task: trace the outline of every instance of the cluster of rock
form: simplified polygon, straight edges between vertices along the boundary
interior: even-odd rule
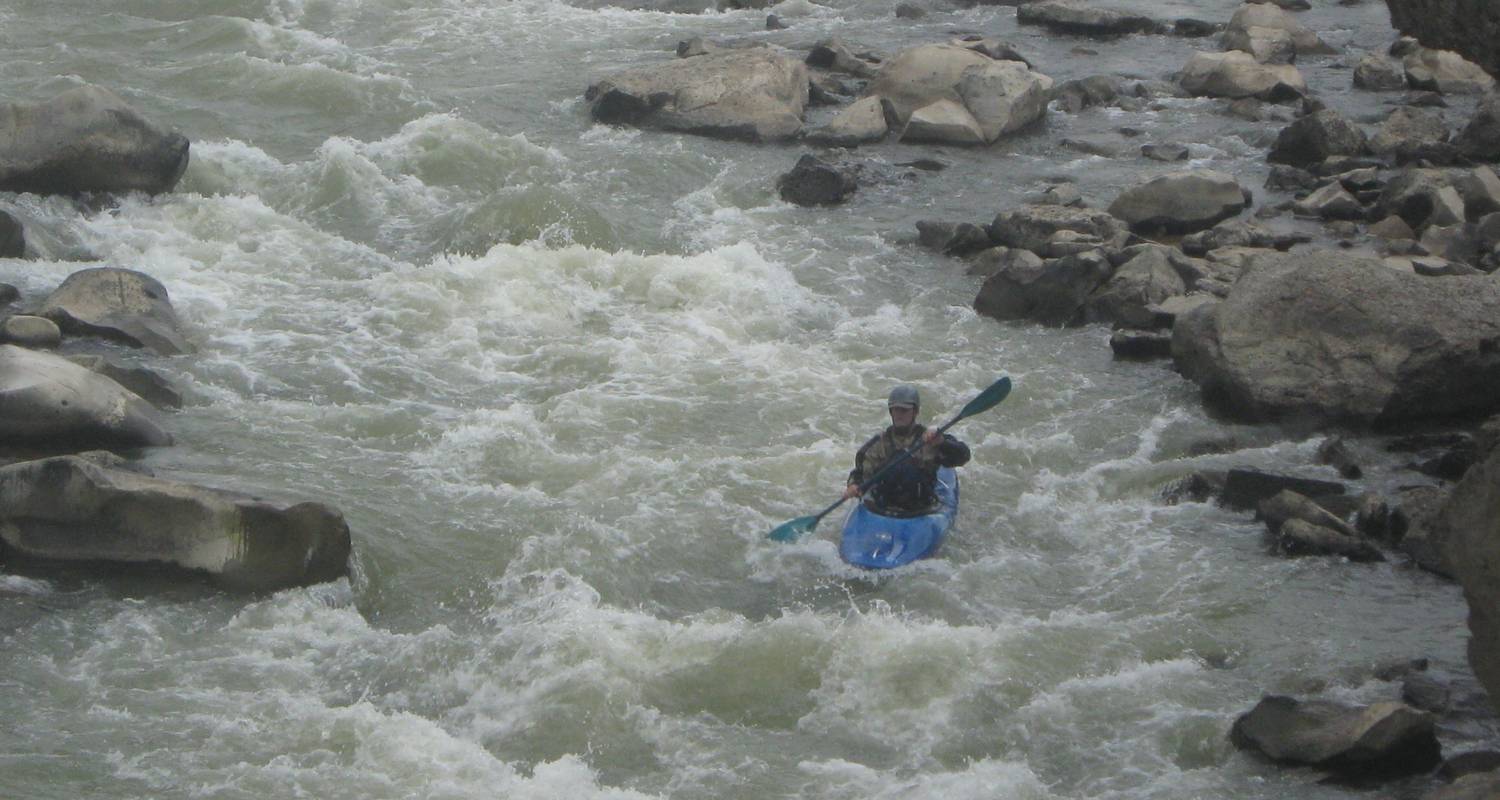
[[[11,311],[24,300],[14,286],[0,289],[0,406],[0,554],[8,563],[51,562],[169,565],[207,574],[220,586],[264,591],[329,580],[347,574],[351,543],[348,528],[340,512],[319,503],[280,504],[243,494],[156,477],[117,454],[173,443],[164,411],[181,407],[181,396],[152,369],[124,365],[98,352],[62,353],[70,349],[101,350],[127,346],[165,358],[194,352],[163,285],[145,273],[106,266],[80,270],[24,312]],[[155,194],[172,190],[187,166],[188,139],[152,126],[114,94],[95,87],[82,87],[40,105],[0,105],[0,190],[77,196],[139,191]],[[26,252],[21,223],[0,215],[0,257],[18,258]]]

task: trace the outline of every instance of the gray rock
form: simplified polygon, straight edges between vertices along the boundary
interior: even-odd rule
[[[116,95],[99,87],[87,86],[66,91],[50,101],[34,105],[0,104],[0,191],[32,192],[39,194],[68,194],[141,191],[152,195],[173,190],[188,165],[189,142],[182,134],[166,132],[148,122]]]
[[[953,45],[977,52],[996,60],[1018,61],[1031,69],[1035,68],[1031,60],[1025,57],[1014,45],[1009,42],[995,38],[974,35],[960,38],[950,41]]]
[[[988,143],[979,123],[963,104],[955,100],[941,99],[915,110],[911,115],[901,133],[901,141],[906,142],[930,142],[963,145],[982,145]]]
[[[1029,320],[1056,326],[1076,324],[1081,321],[1083,304],[1089,295],[1110,275],[1111,266],[1106,258],[1094,251],[1044,262],[1040,268],[1031,269],[1019,263],[1014,263],[992,275],[982,285],[974,302],[974,309],[980,314],[1002,320]]]
[[[1042,270],[1044,263],[1042,257],[1030,250],[997,246],[982,251],[975,257],[966,271],[967,275],[987,278],[1001,271],[1013,271],[1019,274],[1027,274]]]
[[[851,104],[838,112],[829,122],[807,133],[805,138],[810,142],[832,146],[850,147],[882,140],[888,135],[888,123],[879,97],[865,97]]]
[[[966,69],[961,76],[957,88],[959,99],[977,121],[987,142],[993,142],[1002,136],[1025,128],[1045,117],[1048,94],[1052,86],[1052,79],[1032,71],[1022,63],[1014,61],[993,61],[981,67]]]
[[[1337,181],[1325,185],[1306,197],[1293,203],[1293,211],[1299,215],[1328,220],[1361,220],[1365,218],[1366,211],[1356,198],[1348,192]]]
[[[921,19],[927,16],[929,12],[926,8],[916,4],[902,2],[904,3],[898,3],[895,9],[895,17],[902,19]]]
[[[785,201],[804,206],[833,205],[843,202],[858,189],[857,176],[848,168],[827,162],[811,155],[803,155],[789,172],[782,175],[777,184],[780,197]]]
[[[1305,94],[1308,89],[1305,80],[1295,66],[1260,64],[1250,54],[1239,51],[1229,51],[1221,53],[1199,52],[1190,58],[1179,79],[1184,90],[1193,95],[1232,98],[1259,98],[1264,99]]]
[[[1440,714],[1448,711],[1452,705],[1452,692],[1449,686],[1430,675],[1425,673],[1410,676],[1403,681],[1402,690],[1402,701],[1416,709]]]
[[[1125,229],[1121,221],[1106,212],[1053,205],[1030,205],[999,213],[989,228],[991,240],[997,244],[1025,249],[1040,253],[1058,230],[1067,230],[1088,234],[1110,243],[1124,237]]]
[[[1500,305],[1500,283],[1486,278],[1457,277],[1436,281],[1385,269],[1378,261],[1319,251],[1295,255],[1268,254],[1255,257],[1222,304],[1181,317],[1174,328],[1174,359],[1179,370],[1203,388],[1206,400],[1238,416],[1251,419],[1303,416],[1381,425],[1450,416],[1489,414],[1500,410],[1500,398],[1492,389],[1500,383],[1500,354],[1481,344],[1500,335],[1500,320],[1492,311]]]
[[[182,407],[181,394],[164,378],[152,370],[142,367],[127,367],[112,362],[102,356],[85,354],[67,356],[68,360],[114,381],[124,388],[159,408],[178,409]]]
[[[1086,321],[1103,322],[1126,328],[1149,328],[1157,318],[1151,307],[1172,297],[1186,294],[1186,285],[1162,249],[1148,249],[1119,267],[1109,279],[1089,296],[1084,309]]]
[[[1390,505],[1385,498],[1377,494],[1370,493],[1363,495],[1360,499],[1355,522],[1355,528],[1362,536],[1392,545],[1399,538],[1393,529]]]
[[[1370,226],[1369,233],[1380,238],[1388,240],[1414,240],[1416,235],[1409,224],[1397,215],[1391,215]]]
[[[1493,74],[1500,74],[1500,50],[1495,43],[1500,40],[1500,18],[1495,17],[1492,0],[1386,0],[1393,26],[1420,39],[1425,46],[1458,51],[1481,64]]]
[[[0,210],[0,258],[20,258],[24,256],[26,245],[23,226],[12,215]]]
[[[720,52],[623,72],[590,85],[585,95],[595,120],[608,124],[626,124],[709,136],[756,141],[788,139],[800,132],[802,115],[808,103],[808,75],[806,66],[797,59],[765,49]]]
[[[1472,159],[1484,161],[1500,161],[1500,95],[1492,93],[1482,99],[1470,121],[1455,138],[1454,142],[1460,152]]]
[[[974,50],[950,44],[932,44],[906,49],[885,63],[866,91],[885,100],[894,119],[905,128],[902,138],[956,136],[951,140],[939,138],[935,140],[967,144],[988,142],[1039,120],[1045,113],[1046,94],[1053,84],[1050,78],[1030,71],[1025,65],[1014,61],[998,61]],[[915,131],[910,125],[911,117],[920,110],[927,110]]]
[[[1455,182],[1455,188],[1463,199],[1466,219],[1478,221],[1486,215],[1500,211],[1500,177],[1488,166],[1479,166],[1462,174]]]
[[[348,527],[339,512],[320,503],[276,504],[245,495],[162,479],[69,456],[0,466],[0,536],[10,556],[66,562],[100,562],[128,565],[166,564],[207,573],[220,585],[236,589],[268,591],[332,580],[345,575],[351,547]]]
[[[1174,22],[1172,30],[1173,35],[1189,38],[1200,38],[1214,35],[1222,32],[1225,28],[1225,24],[1190,18],[1180,18]]]
[[[1226,35],[1238,31],[1248,32],[1258,28],[1285,31],[1298,55],[1320,55],[1336,53],[1336,50],[1321,40],[1315,32],[1300,23],[1291,15],[1272,5],[1261,3],[1247,3],[1236,10],[1226,27]]]
[[[85,443],[85,448],[163,446],[173,442],[153,407],[114,382],[56,355],[20,348],[13,345],[0,345],[0,437],[13,442],[35,443],[51,447],[72,448]]]
[[[1124,91],[1124,79],[1113,75],[1098,75],[1072,80],[1055,85],[1050,92],[1049,101],[1056,104],[1063,110],[1074,113],[1090,107],[1108,105],[1118,99]]]
[[[1400,91],[1406,88],[1406,80],[1403,72],[1393,63],[1385,57],[1375,54],[1370,54],[1362,58],[1356,66],[1353,75],[1353,88],[1369,91]]]
[[[1306,496],[1290,489],[1283,489],[1270,497],[1260,501],[1257,506],[1257,515],[1273,533],[1278,533],[1287,521],[1296,520],[1329,529],[1340,535],[1358,539],[1357,531],[1342,519],[1322,507]]]
[[[1141,154],[1152,160],[1167,162],[1184,161],[1188,159],[1190,154],[1188,147],[1178,144],[1160,144],[1152,143],[1141,146]]]
[[[36,314],[52,319],[66,333],[73,335],[100,336],[167,355],[186,353],[194,350],[181,331],[179,322],[165,287],[146,274],[131,270],[112,268],[92,268],[73,273],[42,302]]]
[[[1485,773],[1500,770],[1500,751],[1488,750],[1478,750],[1447,757],[1435,776],[1440,780],[1451,783],[1464,776],[1479,773]],[[1478,796],[1475,800],[1495,796],[1495,794]],[[1500,779],[1500,772],[1493,777]],[[1500,791],[1500,783],[1495,788]]]
[[[1363,474],[1363,470],[1350,452],[1343,438],[1333,437],[1325,440],[1319,447],[1316,454],[1318,463],[1333,466],[1343,478],[1352,480],[1360,478]]]
[[[1040,205],[1052,205],[1074,207],[1084,207],[1084,200],[1080,191],[1074,183],[1063,183],[1048,187],[1033,203]]]
[[[58,346],[61,342],[62,336],[61,331],[55,323],[43,317],[24,315],[16,315],[5,318],[0,324],[0,342],[12,344],[31,349],[49,349]]]
[[[1078,0],[1041,0],[1020,5],[1017,10],[1017,23],[1024,25],[1038,25],[1058,33],[1095,37],[1112,37],[1135,33],[1166,33],[1166,26],[1150,18],[1117,10],[1088,5]]]
[[[1447,225],[1462,221],[1464,212],[1462,198],[1455,191],[1447,194],[1443,190],[1452,188],[1451,177],[1444,170],[1407,168],[1388,182],[1381,192],[1376,205],[1382,214],[1398,216],[1414,230],[1420,230],[1429,224]]]
[[[1346,488],[1340,483],[1315,479],[1269,473],[1251,469],[1232,469],[1227,472],[1220,501],[1226,507],[1243,510],[1257,509],[1262,502],[1284,491],[1290,490],[1306,497],[1318,497],[1328,495],[1342,495]]]
[[[1109,208],[1109,213],[1125,222],[1135,232],[1180,234],[1203,230],[1244,210],[1248,204],[1244,190],[1231,175],[1213,170],[1189,170],[1160,176],[1122,192]]]
[[[808,66],[846,74],[865,79],[874,77],[879,69],[879,65],[861,58],[853,52],[836,36],[815,44],[806,57],[805,62]]]
[[[1423,773],[1437,766],[1442,756],[1436,736],[1434,717],[1399,703],[1379,703],[1363,707],[1351,707],[1326,701],[1300,701],[1286,696],[1267,696],[1251,711],[1236,720],[1231,730],[1231,739],[1238,748],[1255,750],[1277,762],[1311,766],[1352,777],[1392,777]]]
[[[1367,142],[1365,133],[1335,110],[1324,110],[1304,117],[1283,129],[1267,157],[1271,162],[1305,167],[1318,164],[1332,156],[1357,156],[1365,153]]]
[[[1159,302],[1148,305],[1147,309],[1152,315],[1151,328],[1167,330],[1171,328],[1178,317],[1200,306],[1219,302],[1219,298],[1209,293],[1192,293],[1168,297]]]
[[[1290,32],[1284,29],[1260,27],[1228,28],[1221,39],[1221,46],[1226,50],[1242,51],[1251,55],[1257,62],[1267,64],[1290,64],[1296,59],[1297,51]]]
[[[1462,776],[1449,785],[1438,788],[1424,796],[1422,800],[1493,800],[1500,795],[1500,771],[1490,771]]]
[[[1124,360],[1166,359],[1170,357],[1171,338],[1169,331],[1118,329],[1111,333],[1109,342],[1114,358]]]
[[[1412,88],[1449,94],[1480,94],[1495,89],[1495,80],[1477,65],[1465,59],[1456,52],[1422,48],[1403,57],[1403,65],[1408,83]]]
[[[918,242],[921,246],[949,255],[967,255],[989,249],[991,245],[988,234],[982,226],[971,223],[952,223],[936,221],[921,220],[916,223],[919,236]]]
[[[19,290],[15,287],[9,284],[0,283],[0,305],[7,305],[16,301],[20,296]]]
[[[1487,692],[1492,706],[1500,711],[1500,449],[1496,449],[1469,471],[1455,487],[1440,512],[1440,526],[1451,533],[1446,543],[1447,551],[1469,606],[1468,624],[1471,636],[1468,651],[1470,663]]]
[[[1433,109],[1398,107],[1391,112],[1376,133],[1367,141],[1370,152],[1381,155],[1392,154],[1403,148],[1412,148],[1444,142],[1447,138],[1448,131],[1440,110]]]
[[[1332,556],[1341,557],[1357,563],[1382,562],[1386,559],[1377,548],[1365,541],[1341,533],[1328,527],[1310,523],[1300,519],[1288,519],[1274,533],[1278,551],[1291,556]]]
[[[1451,529],[1444,524],[1440,514],[1449,492],[1437,487],[1423,486],[1403,489],[1396,495],[1396,506],[1392,511],[1391,525],[1399,546],[1419,567],[1444,577],[1456,578],[1456,566],[1450,554]]]

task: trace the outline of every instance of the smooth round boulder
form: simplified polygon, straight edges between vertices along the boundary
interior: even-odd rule
[[[1235,11],[1226,27],[1226,36],[1234,32],[1247,32],[1255,28],[1285,31],[1298,55],[1313,55],[1334,54],[1336,50],[1321,40],[1315,32],[1300,23],[1291,15],[1279,8],[1266,3],[1247,3]]]
[[[1215,170],[1188,170],[1160,176],[1122,192],[1109,207],[1109,213],[1127,224],[1134,232],[1146,234],[1160,233],[1183,234],[1203,230],[1240,213],[1248,204],[1244,190],[1232,176]]]
[[[55,323],[43,317],[28,315],[16,315],[5,318],[0,324],[0,341],[31,349],[48,349],[56,347],[61,343],[62,335],[61,331]]]
[[[98,336],[122,342],[133,347],[146,348],[163,355],[174,355],[191,352],[195,349],[182,333],[180,324],[165,287],[149,275],[137,271],[117,268],[91,268],[73,273],[43,301],[36,313],[54,321],[64,332],[74,335]]]
[[[188,165],[189,141],[179,133],[163,131],[145,120],[118,96],[100,87],[86,86],[65,92],[47,102],[34,105],[0,104],[0,190],[44,194],[67,194],[141,191],[152,195],[173,190]]]
[[[8,441],[75,450],[117,447],[166,446],[173,443],[154,407],[111,380],[57,355],[0,344],[0,436]]]
[[[1306,81],[1295,66],[1288,64],[1262,64],[1248,53],[1236,50],[1224,52],[1199,52],[1190,58],[1179,79],[1182,88],[1192,95],[1238,99],[1245,98],[1277,99],[1284,96],[1303,95],[1307,90]]]
[[[762,141],[783,140],[798,135],[808,100],[808,71],[803,61],[768,49],[751,50],[716,52],[623,72],[590,85],[585,94],[594,120],[604,123],[633,125],[722,138]]]
[[[1408,83],[1412,88],[1444,94],[1479,94],[1495,89],[1495,80],[1476,64],[1453,51],[1421,48],[1403,58],[1403,65]]]

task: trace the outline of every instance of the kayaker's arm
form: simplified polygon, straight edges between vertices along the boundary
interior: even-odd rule
[[[940,467],[959,467],[967,463],[971,457],[970,447],[950,434],[944,434],[942,442],[938,445],[937,462]]]

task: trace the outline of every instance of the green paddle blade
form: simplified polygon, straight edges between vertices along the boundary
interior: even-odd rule
[[[997,405],[1007,397],[1011,390],[1011,379],[1007,376],[999,379],[968,403],[964,407],[954,419],[955,423],[960,420],[986,411]]]
[[[777,527],[768,535],[769,539],[780,542],[793,542],[802,535],[812,531],[820,520],[820,516],[804,516],[785,523]]]

